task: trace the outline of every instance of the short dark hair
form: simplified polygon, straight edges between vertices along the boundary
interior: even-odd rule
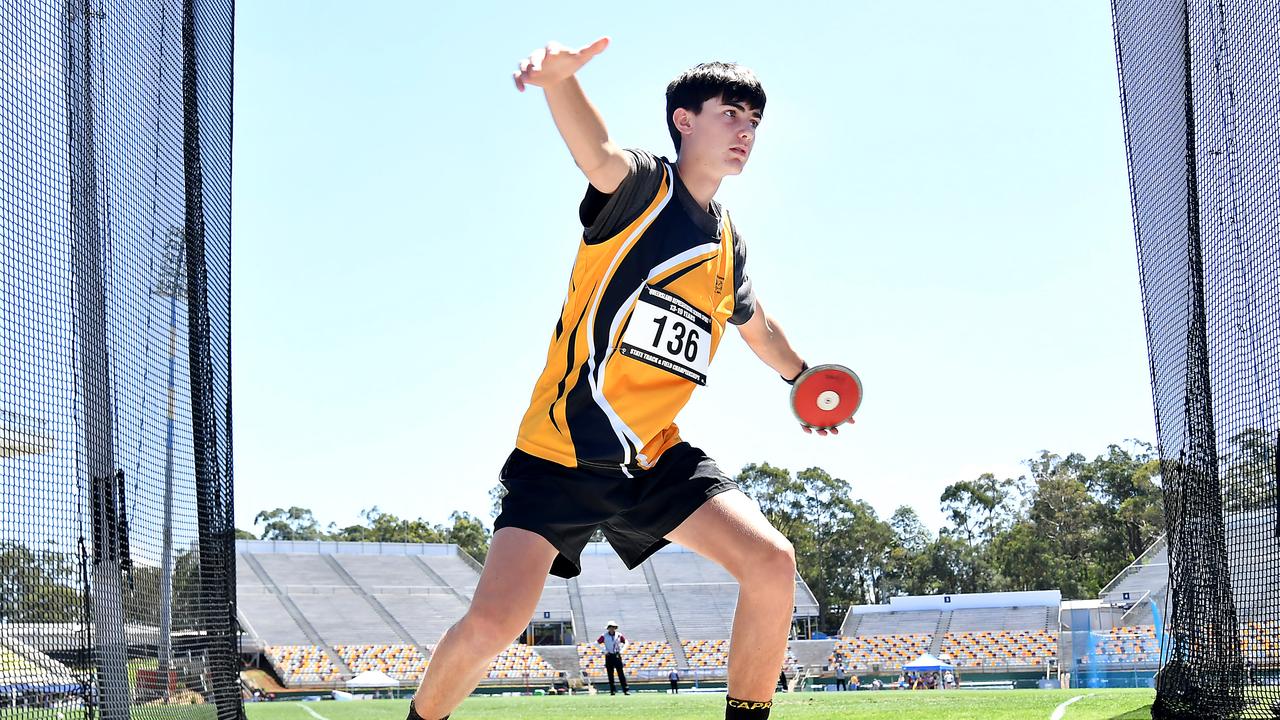
[[[735,63],[711,62],[699,64],[685,71],[668,85],[666,92],[666,122],[677,152],[681,146],[681,137],[672,119],[675,108],[683,108],[696,114],[700,111],[704,102],[720,96],[725,103],[740,103],[748,105],[753,109],[763,112],[766,101],[766,95],[759,80],[753,71]]]

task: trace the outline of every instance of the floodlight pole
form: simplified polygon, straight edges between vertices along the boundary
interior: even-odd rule
[[[186,299],[184,256],[186,241],[182,229],[174,227],[167,232],[164,253],[164,264],[159,281],[152,294],[169,297],[169,349],[167,383],[166,438],[160,591],[160,620],[158,658],[158,666],[164,686],[164,694],[168,697],[168,674],[172,661],[172,644],[173,526],[175,405],[175,371],[177,351],[177,310],[179,298]]]
[[[111,402],[110,349],[107,344],[106,273],[101,251],[104,234],[100,223],[95,139],[93,81],[95,75],[94,22],[103,22],[103,15],[92,10],[88,0],[66,0],[64,30],[70,189],[70,238],[73,281],[71,286],[77,336],[77,386],[83,406],[84,420],[77,470],[83,497],[88,498],[93,530],[92,620],[94,636],[94,664],[97,678],[96,701],[102,720],[130,720],[130,697],[127,672],[127,646],[123,605],[122,570],[128,560],[119,525],[123,482],[117,482],[114,452],[114,409]]]

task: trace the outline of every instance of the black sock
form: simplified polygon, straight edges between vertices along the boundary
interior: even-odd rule
[[[417,712],[412,697],[408,714],[406,720],[424,720]],[[443,720],[448,720],[449,716],[447,715],[440,719]]]
[[[727,697],[725,720],[766,720],[769,716],[772,705],[772,700],[758,701],[741,700],[731,697]]]

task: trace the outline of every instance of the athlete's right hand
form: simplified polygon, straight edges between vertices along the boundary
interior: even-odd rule
[[[517,89],[523,93],[526,85],[538,86],[545,89],[570,77],[590,60],[604,50],[609,42],[609,38],[603,37],[594,42],[575,50],[552,41],[543,48],[537,49],[519,63],[519,70],[512,75]]]

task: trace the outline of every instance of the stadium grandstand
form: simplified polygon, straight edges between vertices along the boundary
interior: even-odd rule
[[[420,679],[441,636],[465,611],[479,578],[481,566],[454,544],[350,543],[240,540],[236,544],[237,610],[243,632],[242,651],[249,663],[269,672],[246,671],[242,676],[247,685],[269,692],[337,687],[362,672],[379,670],[407,687]],[[688,679],[723,681],[726,676],[728,640],[738,592],[737,582],[722,568],[679,546],[667,546],[635,570],[628,570],[607,543],[591,543],[582,553],[583,574],[569,580],[549,576],[526,633],[491,663],[484,686],[546,684],[561,671],[577,682],[595,683],[604,681],[603,657],[595,640],[609,620],[617,620],[630,641],[625,652],[629,678],[662,680],[673,667]],[[813,594],[797,574],[794,615],[796,632],[807,635],[819,611]]]
[[[1024,687],[1065,682],[1078,687],[1149,686],[1160,662],[1162,622],[1169,585],[1167,544],[1162,536],[1090,600],[1063,600],[1057,590],[894,597],[885,604],[849,607],[838,634],[830,638],[814,631],[818,608],[813,595],[798,575],[786,671],[794,686],[819,687],[832,683],[837,665],[852,674],[894,682],[904,666],[928,652],[954,665],[966,685],[1001,684]],[[245,685],[276,693],[339,687],[361,672],[384,672],[407,690],[423,676],[439,637],[465,613],[482,567],[452,544],[300,542],[237,540],[237,600],[246,665]],[[713,684],[725,681],[732,620],[736,606],[738,583],[722,568],[679,546],[667,546],[635,570],[628,570],[607,543],[592,543],[583,551],[581,576],[567,580],[549,576],[526,632],[492,662],[481,690],[547,684],[562,671],[577,685],[604,683],[603,656],[595,640],[609,620],[617,620],[630,642],[625,650],[628,678],[660,682],[673,667],[686,679]],[[1269,669],[1280,643],[1280,633],[1257,612],[1241,608],[1240,642],[1252,669]],[[1243,536],[1231,546],[1246,548],[1252,514],[1239,512],[1231,525]]]
[[[1167,539],[1163,535],[1100,591],[1098,600],[1064,601],[1061,616],[1064,668],[1072,668],[1082,684],[1092,687],[1128,686],[1147,683],[1161,663],[1162,644],[1170,637],[1165,621],[1169,608],[1169,561]],[[1273,676],[1280,670],[1280,629],[1273,620],[1280,602],[1280,584],[1266,576],[1256,559],[1276,552],[1273,540],[1274,513],[1256,510],[1239,510],[1225,515],[1225,532],[1232,583],[1260,588],[1250,593],[1236,606],[1238,636],[1246,673]]]
[[[894,597],[885,605],[851,606],[828,658],[829,665],[841,664],[852,671],[897,674],[902,667],[927,652],[949,662],[972,679],[974,673],[999,673],[1002,679],[1033,678],[1045,675],[1058,658],[1058,615],[1061,597],[1056,591]]]

